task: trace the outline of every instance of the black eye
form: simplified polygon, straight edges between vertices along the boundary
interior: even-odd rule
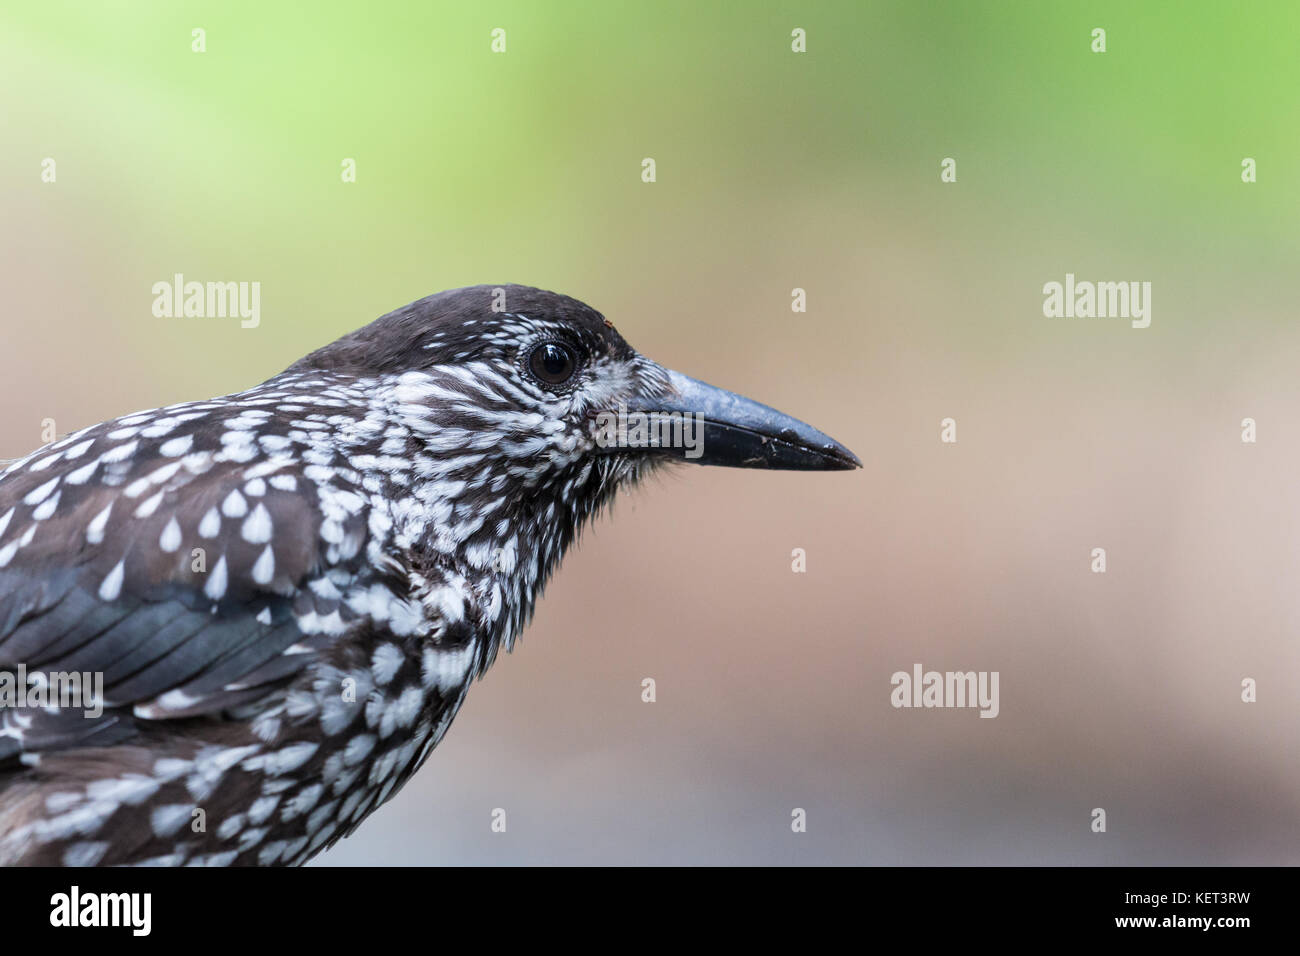
[[[528,366],[531,373],[542,382],[553,385],[559,385],[568,381],[576,370],[578,362],[574,350],[565,344],[554,342],[546,342],[535,347],[529,355]]]

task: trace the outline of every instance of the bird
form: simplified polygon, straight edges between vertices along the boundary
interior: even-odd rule
[[[229,395],[131,414],[75,431],[12,463],[0,474],[0,865],[301,865],[349,834],[411,778],[444,736],[473,682],[517,642],[548,579],[583,528],[621,492],[673,463],[798,470],[843,470],[862,467],[854,453],[813,427],[758,403],[666,368],[634,350],[602,314],[572,297],[509,283],[453,289],[416,300],[310,353],[264,383]],[[637,418],[681,426],[681,433],[626,426]]]

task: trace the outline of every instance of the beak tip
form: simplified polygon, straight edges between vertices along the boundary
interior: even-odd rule
[[[641,399],[626,405],[632,411],[692,415],[698,418],[703,428],[703,454],[685,455],[687,459],[697,464],[777,470],[819,471],[860,469],[864,466],[858,456],[833,438],[807,424],[765,405],[670,370],[665,370],[669,394]]]
[[[857,455],[847,448],[837,443],[832,447],[827,449],[831,457],[830,470],[851,470],[863,468],[862,462]]]

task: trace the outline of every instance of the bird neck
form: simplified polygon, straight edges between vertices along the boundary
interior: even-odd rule
[[[585,456],[555,422],[515,413],[496,416],[480,405],[467,412],[468,399],[449,402],[446,396],[464,382],[460,375],[453,381],[435,371],[406,373],[387,382],[378,400],[392,423],[389,435],[406,434],[405,456],[413,467],[385,477],[392,503],[395,537],[422,566],[437,565],[464,583],[479,618],[479,631],[485,641],[481,669],[490,666],[501,646],[508,651],[531,618],[535,605],[552,573],[593,516],[610,501],[632,470],[620,459]]]

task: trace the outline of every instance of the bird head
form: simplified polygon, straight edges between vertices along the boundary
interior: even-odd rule
[[[305,357],[288,370],[335,370],[397,378],[402,412],[430,442],[431,450],[455,456],[471,453],[506,463],[525,486],[531,486],[574,466],[623,476],[671,459],[705,465],[775,469],[834,470],[860,467],[861,463],[847,448],[805,423],[759,403],[666,368],[633,349],[606,317],[574,298],[529,287],[506,285],[453,289],[418,300]]]
[[[418,547],[483,575],[481,588],[500,587],[510,620],[505,636],[507,645],[530,613],[534,598],[586,518],[610,501],[616,492],[666,462],[777,469],[829,470],[861,467],[850,450],[808,425],[756,402],[673,371],[638,353],[600,313],[573,298],[520,285],[470,287],[439,293],[407,305],[301,359],[284,373],[296,379],[340,376],[372,382],[382,396],[352,434],[332,435],[336,444],[354,443],[368,464],[388,459],[404,468],[402,493],[409,499]]]

